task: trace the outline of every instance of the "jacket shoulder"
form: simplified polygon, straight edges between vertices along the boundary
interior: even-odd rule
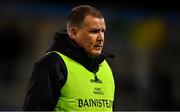
[[[65,65],[62,58],[56,53],[55,52],[51,52],[49,53],[48,53],[44,55],[36,62],[35,63],[35,67],[48,67],[46,68],[56,67],[58,65],[64,66]]]

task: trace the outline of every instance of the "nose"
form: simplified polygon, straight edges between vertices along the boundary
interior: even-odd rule
[[[104,32],[99,32],[98,35],[97,40],[99,41],[103,41],[104,39]]]

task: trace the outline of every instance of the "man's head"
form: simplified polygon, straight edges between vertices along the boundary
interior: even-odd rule
[[[93,7],[86,5],[81,5],[72,9],[68,17],[67,26],[67,31],[71,39],[75,41],[75,42],[79,47],[83,47],[88,54],[88,55],[92,57],[96,57],[100,55],[102,51],[104,42],[104,33],[106,29],[105,22],[103,16],[100,11]]]

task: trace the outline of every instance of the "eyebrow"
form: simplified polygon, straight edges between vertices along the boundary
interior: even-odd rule
[[[102,30],[106,30],[106,28],[102,28],[92,27],[94,28],[90,28],[90,30],[99,30],[97,31]]]

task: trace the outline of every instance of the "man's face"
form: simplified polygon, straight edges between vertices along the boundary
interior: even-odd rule
[[[74,40],[80,47],[83,47],[88,54],[88,55],[92,57],[96,57],[100,55],[102,51],[104,42],[104,33],[106,29],[104,18],[99,18],[91,16],[90,17],[89,15],[85,17],[83,24],[81,28],[76,29],[76,32]]]

